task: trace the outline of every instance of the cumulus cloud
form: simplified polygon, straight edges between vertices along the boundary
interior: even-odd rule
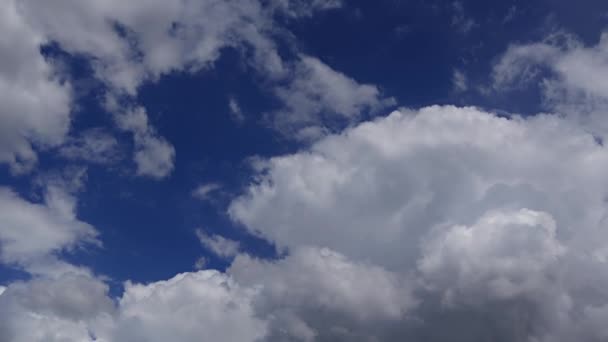
[[[101,328],[98,335],[104,341],[134,341],[143,340],[152,342],[159,341],[198,341],[202,338],[215,341],[254,342],[266,335],[266,323],[253,315],[252,297],[255,293],[253,289],[242,288],[227,276],[216,271],[199,271],[201,272],[180,274],[168,280],[145,285],[128,283],[119,304],[119,311],[112,322]]]
[[[294,340],[299,341],[313,341],[336,340],[370,337],[370,331],[378,332],[374,325],[382,325],[388,322],[399,323],[415,302],[404,279],[381,268],[370,264],[349,260],[342,255],[325,248],[303,247],[294,250],[287,258],[276,262],[256,260],[241,254],[232,265],[229,271],[240,283],[262,289],[256,299],[256,307],[258,314],[270,321],[271,333],[268,339],[274,341]]]
[[[196,229],[196,235],[203,246],[216,255],[223,258],[228,258],[236,256],[239,252],[240,246],[239,242],[217,235],[212,234],[212,235],[206,233],[201,229]]]
[[[22,342],[31,341],[47,341],[51,342],[70,341],[92,341],[90,326],[95,320],[100,319],[105,315],[110,315],[113,309],[113,303],[107,295],[108,286],[96,279],[80,275],[69,274],[56,278],[39,278],[24,282],[16,282],[9,285],[0,297],[0,341]]]
[[[17,312],[31,318],[5,321],[7,331],[20,332],[33,317],[64,325],[65,339],[87,340],[85,333],[100,340],[194,341],[204,337],[240,341],[379,341],[409,339],[431,341],[481,341],[495,335],[497,341],[599,341],[607,335],[601,323],[608,305],[605,222],[607,181],[602,172],[608,165],[608,151],[588,130],[561,116],[503,117],[471,107],[433,106],[414,111],[405,109],[327,137],[301,152],[268,159],[247,192],[233,201],[228,213],[252,232],[276,244],[283,252],[277,260],[262,260],[239,254],[226,272],[204,271],[180,274],[172,279],[144,284],[127,283],[117,304],[85,315],[94,304],[78,301],[64,307],[54,303],[73,300],[60,295],[44,296],[49,301],[20,301]],[[219,237],[200,233],[203,243],[220,255],[236,255],[239,249]],[[10,299],[11,283],[0,300]],[[74,324],[74,312],[84,317]],[[60,205],[53,210],[71,212]],[[62,275],[77,273],[67,270]]]
[[[420,301],[408,314],[415,319],[402,321],[401,328],[387,329],[393,336],[442,340],[450,336],[455,340],[481,340],[488,334],[496,334],[508,340],[566,340],[573,338],[591,341],[592,333],[580,329],[593,315],[579,316],[576,312],[600,310],[598,304],[608,302],[608,293],[587,284],[607,281],[598,254],[605,250],[606,237],[602,227],[605,216],[606,180],[600,171],[608,164],[608,152],[591,134],[571,121],[556,115],[505,118],[473,108],[440,107],[434,106],[415,111],[404,110],[323,139],[304,152],[268,159],[256,182],[230,205],[229,214],[249,229],[292,253],[302,246],[326,246],[354,262],[366,262],[409,279],[404,288],[412,286]],[[483,325],[478,318],[482,313],[501,325]],[[466,327],[458,329],[451,323],[457,316]],[[580,281],[581,274],[594,274],[594,280]],[[444,334],[435,334],[437,324],[443,324]],[[428,323],[414,323],[417,318]],[[520,322],[526,316],[527,326]]]
[[[30,170],[37,161],[35,147],[46,148],[59,145],[68,133],[70,123],[71,87],[56,75],[52,63],[39,54],[40,46],[48,40],[42,33],[32,28],[22,14],[18,2],[13,0],[3,0],[2,4],[3,10],[0,16],[0,29],[3,33],[3,37],[0,41],[0,55],[2,62],[0,66],[0,163],[8,163],[13,173],[20,173]]]
[[[97,232],[93,227],[77,219],[75,211],[76,201],[74,197],[61,188],[51,186],[45,192],[43,203],[35,203],[25,200],[11,190],[5,187],[0,187],[0,219],[2,223],[0,227],[0,262],[11,264],[16,264],[27,267],[48,257],[53,253],[74,248],[84,243],[97,243]]]

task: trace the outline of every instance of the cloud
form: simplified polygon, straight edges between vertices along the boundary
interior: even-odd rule
[[[60,147],[59,154],[63,157],[70,160],[81,160],[93,163],[105,165],[117,162],[121,157],[121,152],[117,139],[100,128],[94,128],[82,132],[76,137],[69,138],[64,145]]]
[[[608,48],[608,34],[602,34],[596,45],[586,46],[573,35],[563,32],[557,32],[550,35],[540,42],[528,44],[512,45],[500,58],[493,68],[493,86],[499,91],[507,91],[511,88],[524,88],[531,85],[538,87],[543,95],[542,103],[546,109],[561,114],[583,125],[596,135],[605,137],[608,131],[608,127],[604,118],[604,114],[608,108],[608,83],[600,76],[608,72],[608,63],[606,59]]]
[[[62,144],[69,132],[72,96],[70,85],[52,64],[41,53],[41,46],[52,42],[72,55],[83,57],[90,61],[96,77],[106,85],[109,96],[136,98],[139,87],[146,82],[155,82],[165,75],[175,72],[195,73],[212,67],[224,49],[231,48],[239,51],[248,65],[265,79],[273,90],[293,77],[275,47],[276,29],[275,17],[285,15],[293,19],[312,16],[316,12],[340,7],[342,2],[334,0],[316,0],[311,2],[295,0],[280,0],[269,2],[250,0],[161,1],[155,0],[143,0],[124,2],[118,0],[78,2],[63,0],[43,4],[30,0],[5,0],[7,9],[3,13],[2,27],[5,37],[0,47],[3,63],[0,73],[2,128],[0,142],[0,162],[8,163],[13,173],[21,173],[30,170],[37,161],[36,148],[44,149]],[[168,175],[173,167],[174,148],[149,126],[143,135],[133,131],[137,146],[134,157],[138,167],[136,174],[161,179]],[[299,98],[308,103],[308,109],[299,110],[296,114],[314,120],[326,106],[331,113],[335,106],[325,102],[321,108],[312,108],[310,96],[317,96],[301,88],[308,82],[324,85],[322,72],[343,86],[357,89],[357,85],[324,65],[320,71],[311,70],[313,77],[294,84],[296,95],[290,95],[288,90],[280,91],[282,99]],[[363,96],[361,102],[350,98],[351,107],[373,106],[375,103],[372,86],[362,85],[354,95]],[[320,63],[306,60],[298,70],[319,69]],[[234,117],[240,118],[239,111],[234,100],[231,106]],[[111,106],[107,108],[119,117],[124,113],[118,108]],[[328,101],[343,99],[342,95],[333,92]],[[343,101],[335,105],[342,109],[349,104]],[[81,154],[72,147],[67,154]],[[291,106],[283,112],[295,112]],[[332,72],[340,77],[331,76]]]
[[[290,133],[295,129],[299,136],[306,132],[306,128],[322,126],[336,120],[342,120],[348,123],[355,122],[365,113],[374,113],[388,106],[394,105],[395,100],[391,98],[383,98],[379,90],[376,86],[368,84],[360,84],[351,78],[334,70],[316,58],[302,55],[297,63],[291,81],[284,86],[280,86],[275,89],[276,96],[283,102],[284,108],[273,114],[275,125],[286,133]]]
[[[296,254],[301,246],[325,246],[354,263],[366,262],[406,281],[402,289],[413,289],[415,303],[399,326],[370,334],[380,339],[410,338],[438,341],[451,336],[452,340],[481,340],[490,333],[511,340],[567,341],[572,339],[590,341],[595,332],[581,329],[593,315],[576,315],[582,310],[592,312],[608,301],[608,292],[589,285],[608,282],[607,273],[602,268],[606,237],[602,229],[606,210],[606,180],[601,172],[608,164],[608,151],[584,128],[561,116],[501,117],[478,109],[434,106],[416,110],[403,110],[320,140],[307,151],[268,159],[258,178],[243,195],[232,202],[229,211],[232,218],[289,253]],[[478,319],[482,315],[501,325],[482,325]],[[317,327],[314,335],[328,333],[326,329]],[[456,329],[457,316],[464,325]],[[522,317],[526,317],[527,326],[520,324]],[[433,332],[440,325],[444,333]]]
[[[457,30],[461,33],[465,34],[471,31],[477,24],[474,20],[466,15],[462,2],[458,1],[453,1],[451,10],[453,11],[451,21],[451,26]]]
[[[239,283],[262,289],[255,301],[258,314],[270,321],[271,333],[267,339],[271,341],[282,341],[286,340],[309,341],[337,340],[367,336],[371,331],[378,330],[375,325],[390,322],[397,324],[403,319],[407,311],[415,303],[403,279],[379,267],[364,263],[350,261],[344,256],[325,248],[302,247],[293,250],[291,254],[281,261],[260,261],[244,255],[238,256],[229,271]]]
[[[85,276],[70,274],[55,278],[38,278],[25,282],[16,282],[9,285],[0,297],[0,340],[17,342],[38,341],[58,342],[63,341],[92,341],[90,334],[90,325],[96,320],[111,314],[114,306],[112,300],[107,297],[108,286],[98,280]]]
[[[130,110],[116,114],[115,119],[118,127],[133,134],[135,145],[135,151],[134,158],[137,168],[137,175],[160,179],[164,178],[170,175],[174,168],[175,152],[175,148],[163,138],[157,135],[156,131],[149,123],[147,113],[143,107],[137,107]]]
[[[60,76],[55,73],[52,63],[44,58],[39,52],[40,46],[47,41],[45,36],[31,27],[28,21],[21,13],[19,4],[12,0],[5,0],[0,18],[0,30],[5,33],[0,41],[0,58],[2,62],[0,69],[0,163],[7,163],[13,173],[21,173],[31,170],[37,160],[35,147],[43,149],[61,144],[69,130],[72,95],[70,85],[61,81]]]
[[[218,183],[206,183],[208,184],[203,184],[197,187],[192,193],[193,196],[198,199],[203,200],[210,200],[211,198],[211,194],[221,189],[221,185]]]
[[[556,223],[550,215],[525,209],[513,212],[488,212],[471,226],[454,226],[444,230],[424,245],[422,255],[418,265],[424,278],[442,291],[445,302],[462,301],[475,301],[493,299],[503,300],[526,295],[534,296],[535,292],[542,291],[546,288],[552,286],[551,271],[555,271],[559,259],[565,252],[564,248],[556,238]]]
[[[203,338],[214,341],[255,342],[266,334],[266,323],[253,316],[252,297],[255,293],[252,289],[242,288],[227,276],[216,271],[200,271],[195,273],[180,274],[168,280],[145,285],[127,283],[124,294],[119,302],[119,311],[113,322],[100,330],[98,335],[104,341],[130,341],[143,340],[152,342],[159,341],[199,341]]]
[[[242,123],[245,121],[245,117],[239,104],[235,98],[231,96],[228,103],[229,108],[230,112],[230,117],[237,123]]]
[[[462,92],[466,91],[468,88],[467,79],[466,74],[465,74],[460,70],[455,69],[453,72],[452,79],[452,87],[454,91],[459,93]]]
[[[221,236],[217,235],[210,235],[206,233],[201,229],[196,229],[196,235],[203,246],[216,255],[223,258],[230,258],[235,256],[239,253],[240,245],[238,241],[231,240]]]
[[[278,245],[281,257],[275,260],[261,260],[238,254],[227,272],[205,271],[180,274],[168,280],[142,284],[127,283],[122,297],[112,308],[91,304],[104,302],[103,295],[82,301],[61,295],[31,296],[33,305],[20,303],[14,320],[5,320],[6,331],[33,339],[29,334],[48,330],[72,340],[91,340],[85,333],[100,340],[193,341],[208,336],[212,340],[251,341],[368,341],[372,340],[481,341],[492,335],[503,341],[594,341],[607,336],[602,324],[608,304],[607,237],[603,227],[606,211],[608,151],[589,131],[562,116],[545,114],[531,117],[503,117],[471,107],[434,106],[415,110],[405,109],[326,137],[299,153],[267,159],[247,191],[232,202],[228,213],[250,231]],[[199,233],[204,244],[220,256],[234,256],[240,249],[222,238]],[[57,199],[53,204],[27,204],[37,211],[70,214],[72,207]],[[68,268],[53,279],[73,274],[94,280],[91,274]],[[0,299],[10,298],[12,283]],[[36,248],[44,253],[57,247]],[[32,329],[42,323],[45,328]]]
[[[33,267],[35,263],[45,262],[55,253],[72,249],[87,243],[98,244],[97,233],[93,227],[77,218],[75,213],[76,199],[64,190],[55,186],[49,186],[44,193],[44,201],[40,203],[33,203],[22,198],[8,188],[0,186],[0,220],[2,224],[0,228],[0,261],[9,264],[16,264],[23,267]]]

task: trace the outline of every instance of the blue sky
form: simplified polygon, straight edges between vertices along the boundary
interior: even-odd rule
[[[607,166],[608,102],[608,5],[602,1],[486,1],[212,0],[62,1],[3,0],[0,23],[0,150],[0,341],[387,341],[391,340],[460,341],[600,341],[608,338],[601,322],[608,317],[608,236],[604,229],[608,185],[601,171]]]

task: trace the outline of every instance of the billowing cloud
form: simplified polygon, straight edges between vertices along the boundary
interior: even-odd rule
[[[202,339],[216,341],[254,342],[266,335],[266,323],[253,315],[252,298],[256,290],[242,288],[227,276],[216,271],[200,271],[196,273],[180,274],[168,280],[145,285],[128,283],[119,304],[118,312],[113,321],[100,328],[98,336],[104,341],[143,341],[158,342],[170,340],[175,341],[198,341]]]
[[[75,211],[76,201],[74,197],[63,189],[52,185],[45,191],[43,203],[33,203],[22,198],[6,187],[0,187],[0,249],[0,261],[4,263],[21,265],[26,267],[33,266],[32,263],[48,262],[47,258],[54,253],[74,248],[85,243],[98,243],[96,230],[90,225],[77,219]]]
[[[111,314],[114,305],[111,299],[107,296],[108,286],[99,280],[87,276],[68,274],[57,278],[40,278],[25,282],[15,282],[8,286],[4,293],[0,294],[0,341],[22,342],[31,341],[47,341],[51,342],[70,341],[92,341],[91,328],[93,322]]]
[[[71,89],[69,85],[61,81],[59,75],[56,75],[52,64],[39,53],[40,46],[48,40],[42,33],[33,29],[22,15],[17,0],[3,0],[0,18],[0,29],[3,33],[3,37],[0,41],[0,58],[2,62],[0,68],[0,163],[8,163],[13,173],[29,171],[38,160],[33,145],[43,148],[59,145],[68,133],[70,122]]]
[[[567,340],[573,336],[586,341],[595,333],[578,328],[594,316],[600,315],[600,304],[608,302],[608,292],[587,284],[608,280],[602,266],[605,262],[606,234],[602,228],[606,211],[606,180],[600,171],[608,164],[608,151],[585,129],[562,117],[553,115],[505,118],[473,108],[440,107],[436,106],[416,111],[404,110],[323,139],[306,151],[267,160],[257,182],[231,204],[229,211],[232,217],[257,234],[294,253],[303,245],[326,246],[354,262],[367,262],[409,280],[403,288],[413,287],[420,304],[409,311],[409,317],[418,317],[428,324],[405,320],[399,329],[391,330],[393,335],[434,341],[451,336],[456,340],[479,340],[487,334],[497,334],[508,340]],[[459,336],[451,323],[444,327],[447,335],[432,333],[442,321],[450,321],[459,316],[467,326]],[[476,317],[481,314],[501,322],[502,326],[482,325]],[[594,282],[579,280],[582,274],[594,274]],[[524,315],[529,318],[526,326],[517,321]],[[581,309],[594,315],[577,316]]]

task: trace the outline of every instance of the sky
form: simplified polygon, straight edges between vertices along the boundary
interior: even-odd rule
[[[593,342],[608,341],[608,149],[604,143],[608,137],[608,3],[602,0],[570,1],[306,0],[0,0],[0,303],[0,342],[62,341],[137,342],[175,341],[284,342],[342,341]]]

